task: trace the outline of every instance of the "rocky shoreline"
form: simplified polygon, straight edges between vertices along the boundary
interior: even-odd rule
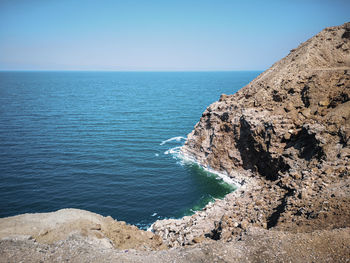
[[[205,237],[227,240],[238,238],[248,227],[261,227],[265,229],[277,229],[298,232],[348,227],[350,223],[350,163],[350,149],[348,144],[350,135],[350,43],[349,35],[350,23],[337,27],[327,28],[292,51],[287,57],[276,63],[272,67],[234,95],[222,95],[219,101],[212,104],[206,110],[188,138],[182,151],[202,165],[227,174],[234,179],[243,178],[246,182],[245,186],[213,205],[191,217],[186,217],[181,220],[171,220],[156,222],[154,226],[155,233],[161,235],[168,246],[181,246],[195,243]]]
[[[290,261],[328,261],[343,262],[350,261],[350,143],[350,22],[340,26],[327,28],[301,45],[234,95],[222,95],[219,100],[208,107],[188,138],[181,152],[205,167],[226,174],[241,185],[238,189],[193,215],[178,219],[156,221],[152,227],[154,233],[139,230],[135,227],[85,211],[77,210],[61,210],[53,214],[21,215],[0,220],[0,236],[1,262],[6,262],[21,256],[29,261],[43,260],[60,261],[57,256],[74,261],[94,261],[97,255],[103,261],[172,262],[175,256],[179,262],[213,262]],[[37,258],[29,256],[33,250],[43,250],[36,253]],[[72,260],[73,253],[81,256]]]

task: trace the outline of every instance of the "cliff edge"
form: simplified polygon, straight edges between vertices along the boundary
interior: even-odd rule
[[[229,240],[237,238],[250,227],[261,227],[265,229],[276,229],[300,232],[348,227],[350,223],[350,181],[349,177],[350,145],[350,22],[340,26],[327,28],[291,51],[289,55],[279,61],[234,95],[221,95],[220,100],[212,104],[207,108],[191,133],[182,149],[183,154],[204,166],[226,174],[242,185],[238,190],[193,216],[183,218],[181,222],[172,220],[156,222],[154,226],[155,232],[172,246],[192,244],[209,237],[216,240]]]
[[[327,28],[298,47],[291,51],[289,55],[278,62],[234,95],[222,95],[219,101],[212,104],[206,110],[192,132],[188,137],[182,152],[195,157],[202,165],[209,166],[218,171],[224,171],[231,175],[231,171],[249,170],[269,180],[278,180],[286,173],[290,173],[293,168],[300,171],[315,168],[317,163],[347,166],[349,151],[348,144],[350,128],[349,92],[350,58],[350,23],[337,27]]]

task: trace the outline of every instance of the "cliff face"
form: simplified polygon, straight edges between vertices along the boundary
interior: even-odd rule
[[[340,26],[327,28],[292,51],[289,55],[278,62],[234,95],[222,95],[219,101],[212,104],[206,110],[192,132],[188,136],[186,143],[182,150],[184,154],[190,155],[203,165],[225,172],[234,177],[237,173],[249,170],[252,175],[277,184],[284,191],[283,202],[286,203],[290,199],[305,199],[307,195],[324,199],[329,198],[323,191],[329,184],[333,185],[347,181],[349,173],[350,151],[349,139],[350,131],[350,22]]]
[[[208,107],[188,137],[182,150],[183,154],[195,159],[203,165],[225,173],[244,184],[235,192],[189,218],[185,217],[181,221],[171,220],[155,223],[154,229],[169,246],[192,244],[206,238],[229,240],[240,235],[252,226],[304,232],[319,229],[330,229],[350,226],[350,181],[349,177],[350,161],[350,22],[340,26],[327,28],[301,45],[234,95],[222,95],[219,100]]]
[[[350,22],[342,26],[327,28],[295,49],[286,57],[278,62],[234,95],[222,95],[219,101],[212,104],[206,110],[192,132],[188,136],[186,144],[183,148],[183,152],[194,157],[202,164],[220,171],[225,171],[229,174],[233,171],[248,170],[269,180],[275,180],[289,177],[298,180],[299,172],[314,169],[313,173],[323,172],[326,164],[330,165],[332,170],[349,165],[350,107]]]

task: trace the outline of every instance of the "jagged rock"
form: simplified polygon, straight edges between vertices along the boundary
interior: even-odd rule
[[[226,209],[231,218],[236,218],[244,229],[257,223],[268,228],[275,227],[288,227],[291,222],[295,225],[294,215],[300,207],[309,206],[316,198],[318,203],[326,199],[325,193],[330,184],[339,183],[338,176],[347,172],[334,171],[333,167],[349,168],[349,147],[348,142],[350,134],[350,40],[346,37],[350,23],[337,27],[327,28],[295,49],[286,57],[275,64],[234,95],[222,95],[219,100],[209,106],[188,137],[182,152],[205,166],[227,174],[235,179],[239,173],[245,173],[245,178],[255,178],[249,182],[254,186],[248,186],[250,195],[240,189],[241,193],[228,195],[235,200],[239,197],[240,203],[233,209]],[[309,212],[298,216],[298,220],[314,218]],[[349,200],[348,187],[342,188],[346,200]],[[342,218],[350,221],[349,212],[344,211]],[[221,228],[230,225],[221,217]],[[349,180],[342,177],[341,185],[347,185]],[[206,209],[206,222],[210,217]],[[194,221],[198,220],[198,216],[194,216]],[[314,228],[321,228],[320,223]],[[259,217],[255,211],[261,212]],[[212,231],[216,229],[212,224]],[[255,202],[256,198],[261,202]],[[271,198],[272,192],[275,197]],[[294,200],[299,200],[297,204]]]

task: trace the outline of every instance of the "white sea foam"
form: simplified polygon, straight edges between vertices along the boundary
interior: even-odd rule
[[[206,171],[210,173],[214,174],[221,178],[224,182],[234,186],[237,187],[241,186],[241,184],[230,177],[229,177],[227,173],[223,172],[219,172],[209,167],[204,167],[197,163],[199,165]]]
[[[163,153],[167,155],[170,154],[174,157],[172,158],[179,160],[178,164],[183,165],[185,165],[196,164],[209,173],[214,174],[223,180],[224,182],[234,186],[237,187],[241,186],[241,184],[230,177],[229,177],[227,173],[223,172],[219,172],[209,167],[204,166],[197,161],[194,157],[186,154],[182,151],[181,150],[182,146],[178,146],[176,147],[171,148]]]
[[[178,137],[173,137],[169,139],[165,140],[160,143],[160,145],[163,145],[169,142],[174,141],[181,142],[181,140],[186,140],[186,138],[181,136],[176,136]]]
[[[157,215],[156,211],[155,214],[154,212],[151,216],[153,217]]]
[[[169,154],[173,155],[174,158],[177,158],[181,148],[181,146],[179,146],[171,148],[164,152],[164,154],[168,155]]]
[[[155,156],[158,157],[160,155],[157,153],[155,153]]]

